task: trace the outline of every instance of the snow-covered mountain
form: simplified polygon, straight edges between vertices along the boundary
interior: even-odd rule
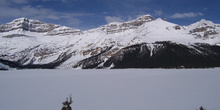
[[[22,18],[16,19],[9,23],[0,26],[0,62],[5,65],[16,68],[175,68],[180,66],[191,67],[220,67],[220,24],[216,24],[210,21],[202,20],[188,26],[181,26],[164,20],[159,18],[157,19],[149,15],[145,15],[134,20],[122,23],[112,23],[85,31],[81,31],[78,29],[52,24],[41,22],[37,20],[30,20],[26,18]]]

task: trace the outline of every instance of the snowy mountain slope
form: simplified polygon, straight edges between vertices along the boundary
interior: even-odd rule
[[[210,21],[205,21],[207,20],[203,19],[202,20],[189,26],[188,29],[190,29],[189,33],[190,31],[190,35],[191,34],[195,36],[195,38],[200,39],[215,39],[213,38],[218,37],[219,32],[220,28],[220,25],[218,24],[214,24],[214,23]]]
[[[143,52],[138,51],[136,54],[148,52],[150,56],[154,56],[155,51],[164,51],[164,55],[169,53],[168,49],[163,50],[160,45],[171,45],[175,44],[176,47],[183,45],[184,49],[189,50],[186,58],[190,57],[189,53],[195,53],[199,52],[202,54],[196,54],[195,58],[201,56],[211,56],[215,54],[215,60],[210,60],[210,63],[219,64],[219,59],[220,51],[219,53],[220,37],[220,25],[212,23],[211,21],[202,20],[189,26],[181,26],[165,21],[160,18],[156,19],[149,15],[145,15],[134,20],[123,23],[111,23],[97,28],[82,32],[78,29],[61,26],[53,24],[49,24],[35,20],[30,20],[26,18],[20,18],[6,24],[0,25],[0,61],[5,64],[12,65],[17,68],[74,68],[100,68],[112,66],[126,57],[127,54],[132,54],[132,46],[139,45],[136,49],[144,47],[141,45],[146,45],[147,48],[144,48]],[[196,48],[192,45],[201,45],[208,45],[203,48]],[[168,67],[176,67],[181,65],[176,63]],[[205,66],[198,66],[197,63],[193,63],[196,64],[188,67],[203,67]],[[211,68],[220,65],[210,65]],[[129,47],[125,54],[122,52]],[[115,59],[119,58],[113,62],[109,59]],[[178,48],[173,48],[176,53]],[[141,60],[146,61],[145,57]],[[117,55],[121,52],[124,54]],[[163,42],[162,44],[155,42]],[[161,66],[153,66],[156,68]],[[210,67],[207,64],[205,67]]]

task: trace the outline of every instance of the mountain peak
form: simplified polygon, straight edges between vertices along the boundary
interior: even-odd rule
[[[20,17],[22,18],[17,18],[12,21],[22,21],[29,20],[29,19],[25,17]]]
[[[207,20],[205,19],[201,19],[200,22],[207,22]]]
[[[201,20],[195,23],[195,24],[202,25],[213,25],[215,24],[211,21],[205,19],[201,19]]]
[[[201,20],[190,25],[188,26],[192,28],[197,28],[209,26],[214,26],[215,24],[211,21],[205,19],[201,19]]]
[[[34,23],[32,22],[36,23],[37,22],[42,24],[43,23],[45,22],[40,22],[39,20],[35,20],[29,19],[25,17],[23,17],[15,19],[11,22],[6,24],[11,24],[16,23],[20,24],[21,23],[30,23],[28,22]]]
[[[156,19],[149,14],[146,15],[144,15],[137,18],[131,21],[125,22],[128,23],[132,23],[136,22],[137,23],[138,22],[142,24],[146,22],[149,22],[154,20]]]
[[[143,15],[138,17],[137,19],[145,19],[151,17],[149,18],[153,18],[154,17],[149,14],[146,15]]]
[[[33,32],[47,32],[52,30],[57,27],[60,27],[57,25],[53,24],[49,24],[42,22],[41,22],[37,20],[33,20],[23,17],[22,18],[18,18],[14,20],[13,21],[6,24],[4,24],[0,26],[0,32],[8,32],[14,30],[30,31]]]
[[[70,68],[74,67],[91,68],[119,67],[124,65],[130,68],[137,67],[144,67],[140,65],[150,65],[147,67],[152,67],[151,64],[158,65],[158,59],[165,63],[170,61],[163,59],[168,59],[171,57],[177,58],[176,63],[169,66],[177,66],[182,65],[186,66],[184,62],[186,62],[190,65],[191,56],[194,56],[193,64],[200,64],[200,59],[209,58],[204,61],[210,61],[211,67],[217,58],[220,58],[220,54],[216,46],[220,41],[219,36],[220,26],[216,24],[210,26],[209,21],[203,20],[192,25],[184,27],[171,23],[160,18],[156,19],[149,15],[144,15],[130,21],[122,23],[114,23],[105,25],[98,28],[82,32],[79,30],[58,25],[40,22],[24,18],[19,18],[15,20],[16,22],[8,23],[0,26],[0,62],[6,62],[6,64],[15,65],[25,68],[29,67],[32,68],[53,68],[57,67],[62,68]],[[212,57],[208,57],[207,53],[213,50],[213,54],[209,54]],[[220,59],[215,63],[219,68],[219,64]],[[129,61],[132,63],[125,64]],[[205,46],[208,48],[204,50]],[[187,56],[180,56],[183,54]],[[168,52],[163,54],[164,51]],[[215,47],[209,47],[213,45]],[[199,65],[195,65],[197,68]],[[204,45],[197,44],[199,43]]]
[[[121,23],[116,22],[105,25],[100,27],[100,30],[104,31],[108,34],[112,34],[116,33],[123,32],[130,29],[135,29],[139,26],[140,26],[145,23],[148,22],[154,21],[155,19],[155,18],[148,14],[148,15],[141,16],[136,19],[132,20],[127,22]]]
[[[213,22],[205,19],[202,19],[198,22],[202,23],[211,24],[215,24]]]

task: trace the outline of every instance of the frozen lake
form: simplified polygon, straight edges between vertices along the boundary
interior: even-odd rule
[[[195,110],[202,106],[207,110],[220,110],[220,68],[215,69],[139,69],[109,70],[22,70],[0,71],[0,110],[61,110],[63,101],[65,101],[69,94],[72,94],[74,103],[71,106],[73,110]]]

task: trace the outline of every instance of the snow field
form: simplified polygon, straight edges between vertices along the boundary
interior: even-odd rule
[[[63,101],[65,101],[69,94],[72,94],[74,103],[71,105],[73,110],[195,110],[202,106],[208,110],[220,110],[220,77],[219,68],[215,69],[183,69],[179,70],[173,69],[134,69],[112,70],[22,70],[0,71],[0,110],[61,110]]]

